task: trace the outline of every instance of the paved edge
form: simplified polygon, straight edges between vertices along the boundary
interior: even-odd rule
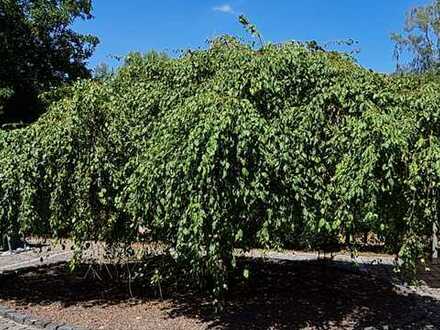
[[[39,319],[32,316],[20,313],[13,309],[0,305],[0,316],[13,321],[19,324],[31,326],[39,329],[54,330],[87,330],[84,328],[67,325],[63,323],[56,323],[48,321],[43,319]]]

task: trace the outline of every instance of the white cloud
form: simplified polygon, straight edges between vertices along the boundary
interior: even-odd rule
[[[227,4],[224,4],[219,6],[213,7],[213,10],[216,11],[229,14],[235,14],[235,12],[231,5]]]

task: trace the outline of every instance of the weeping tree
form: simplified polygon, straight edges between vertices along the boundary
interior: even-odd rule
[[[419,73],[428,73],[438,80],[440,67],[440,0],[434,0],[429,4],[411,9],[407,14],[405,22],[404,32],[400,34],[396,33],[392,34],[391,38],[395,43],[395,57],[397,61],[397,72],[408,71]],[[432,253],[431,255],[433,262],[438,262],[438,225],[433,222],[432,233]]]
[[[179,277],[212,289],[217,297],[225,292],[237,263],[234,249],[297,247],[323,249],[341,242],[348,234],[356,238],[366,232],[375,233],[388,251],[400,256],[402,270],[413,275],[417,260],[424,257],[432,225],[438,221],[438,199],[440,195],[440,103],[439,84],[420,75],[386,76],[362,68],[349,56],[294,42],[263,45],[257,48],[227,36],[213,41],[207,49],[187,52],[177,58],[155,53],[130,55],[116,74],[107,78],[77,82],[65,98],[53,104],[39,120],[26,128],[0,134],[0,227],[7,231],[18,224],[20,233],[72,239],[79,251],[86,249],[88,240],[97,240],[109,243],[148,241],[160,242],[165,248],[165,253],[183,269]]]

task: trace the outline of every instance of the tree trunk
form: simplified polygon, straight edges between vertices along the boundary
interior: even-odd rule
[[[432,264],[437,264],[439,263],[438,254],[438,232],[437,223],[435,222],[433,223],[432,238]]]
[[[24,248],[24,241],[19,238],[18,236],[14,235],[12,236],[7,236],[7,240],[8,246],[9,251],[11,252],[18,249],[19,248]]]
[[[11,252],[18,249],[19,248],[24,248],[25,244],[18,233],[19,232],[13,232],[11,233],[0,233],[0,251],[9,251]]]

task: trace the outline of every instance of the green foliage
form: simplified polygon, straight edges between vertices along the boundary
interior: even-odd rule
[[[429,76],[385,76],[363,69],[346,56],[295,43],[268,45],[256,50],[229,37],[213,40],[209,49],[188,52],[177,59],[156,53],[130,55],[115,75],[103,80],[79,82],[36,123],[24,129],[0,133],[0,230],[11,230],[15,225],[24,233],[73,238],[80,252],[88,240],[131,243],[146,238],[169,246],[169,253],[195,283],[212,288],[214,295],[221,295],[228,285],[228,276],[235,265],[234,248],[249,249],[255,247],[280,248],[292,245],[320,249],[338,242],[342,236],[372,232],[385,242],[387,248],[400,256],[402,270],[409,274],[414,270],[416,260],[423,255],[424,243],[434,221],[438,221],[438,202],[440,182],[440,85]],[[160,286],[159,272],[153,281]]]
[[[37,97],[43,92],[47,92],[63,83],[75,81],[76,79],[89,77],[90,73],[85,65],[85,61],[91,56],[98,41],[97,37],[76,33],[71,28],[72,23],[77,19],[91,19],[91,0],[0,0],[0,57],[2,62],[0,68],[0,124],[23,121],[28,122],[32,121],[39,115],[43,108],[42,102]],[[3,88],[9,90],[6,98],[3,92]]]
[[[398,71],[408,69],[423,72],[435,69],[439,69],[440,61],[440,0],[434,0],[429,4],[424,6],[416,7],[409,11],[407,15],[403,34],[395,33],[391,34],[391,38],[395,43],[395,56],[398,62]],[[400,60],[405,60],[408,54],[411,61],[406,65],[401,65]]]
[[[4,108],[7,101],[12,95],[13,97],[13,90],[12,90],[9,88],[0,88],[0,116],[2,116],[4,112]]]

